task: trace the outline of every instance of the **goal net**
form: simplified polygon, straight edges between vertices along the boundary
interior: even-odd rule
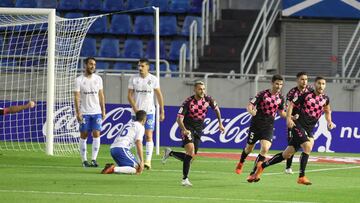
[[[74,116],[73,99],[73,84],[76,76],[81,46],[89,28],[95,20],[102,16],[97,16],[75,19],[66,19],[55,16],[55,11],[51,9],[36,9],[0,8],[0,109],[14,105],[24,105],[30,100],[36,101],[36,107],[16,113],[0,116],[0,150],[18,150],[45,151],[49,154],[60,155],[70,155],[78,152],[78,143],[79,139],[78,124]]]

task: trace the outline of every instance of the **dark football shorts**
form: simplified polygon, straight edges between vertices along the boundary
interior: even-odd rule
[[[301,126],[297,123],[298,124],[291,129],[289,129],[289,135],[288,133],[289,140],[288,145],[291,146],[293,146],[297,151],[300,147],[301,149],[301,144],[310,140],[308,139],[313,137],[314,136],[310,133],[306,132],[306,130]]]
[[[199,145],[201,141],[201,136],[202,132],[200,130],[200,132],[195,130],[189,129],[188,129],[191,133],[191,135],[182,135],[182,146],[183,148],[186,144],[191,143],[195,144],[194,145],[195,151],[195,153],[196,155],[199,147]]]
[[[250,125],[247,142],[247,144],[251,145],[255,144],[258,140],[267,140],[270,142],[272,142],[273,136],[273,128],[272,126],[268,128],[260,128],[253,124]]]

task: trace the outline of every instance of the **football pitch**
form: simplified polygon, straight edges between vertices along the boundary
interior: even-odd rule
[[[360,180],[360,164],[352,164],[309,162],[307,169],[307,175],[314,185],[308,186],[296,184],[297,174],[284,175],[284,162],[266,169],[259,183],[249,183],[245,180],[253,165],[253,161],[247,160],[243,174],[238,175],[233,172],[238,160],[227,158],[226,153],[236,153],[240,154],[241,150],[207,149],[199,149],[203,151],[215,153],[224,152],[226,156],[220,157],[198,156],[191,166],[190,177],[193,187],[184,187],[180,184],[182,176],[182,162],[171,157],[164,166],[161,162],[161,156],[153,156],[152,170],[144,171],[142,175],[124,175],[112,174],[104,175],[99,173],[106,162],[112,162],[108,145],[102,145],[98,160],[101,167],[97,168],[82,168],[79,157],[50,157],[41,152],[24,152],[0,151],[0,196],[1,202],[144,202],[208,202],[243,202],[285,203],[296,202],[300,203],[321,202],[327,203],[334,202],[359,202]],[[360,157],[358,154],[314,153],[311,155],[320,156],[343,157]],[[295,162],[292,170],[297,171],[300,163]],[[271,154],[278,153],[271,150]]]

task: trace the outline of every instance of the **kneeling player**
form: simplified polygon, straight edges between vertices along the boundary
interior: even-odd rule
[[[145,129],[144,130],[144,125],[146,121],[146,112],[142,110],[136,112],[136,116],[135,121],[131,122],[126,135],[119,135],[114,141],[110,148],[110,152],[113,159],[116,162],[117,166],[111,163],[106,164],[104,168],[101,173],[104,174],[118,173],[121,174],[141,174],[144,168],[143,149],[142,142]],[[137,161],[135,157],[130,150],[133,146],[136,146],[138,156],[139,160]]]

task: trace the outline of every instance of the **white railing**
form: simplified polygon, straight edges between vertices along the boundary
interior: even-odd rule
[[[195,69],[197,69],[197,63],[198,59],[197,52],[197,21],[195,20],[191,23],[190,27],[189,42],[189,71],[191,72]]]
[[[186,62],[187,58],[186,57],[187,48],[185,42],[184,45],[183,43],[180,49],[179,62],[179,72],[185,72],[186,70]],[[185,75],[179,75],[179,77],[185,77]]]
[[[262,48],[262,59],[265,63],[266,54],[265,56],[266,50],[266,38],[275,20],[279,13],[281,0],[265,0],[265,1],[259,13],[252,29],[249,35],[245,45],[241,53],[240,60],[240,74],[248,74],[252,67],[261,48]]]
[[[203,0],[202,5],[202,23],[201,28],[202,26],[201,35],[201,56],[205,55],[204,54],[204,47],[205,45],[209,45],[209,40],[210,34],[209,30],[210,12],[210,0]],[[220,12],[221,14],[220,5],[220,1],[218,0],[212,0],[212,15],[211,19],[212,27],[212,31],[215,31],[215,22],[220,19]]]
[[[344,53],[342,57],[342,77],[346,77],[349,78],[354,76],[353,72],[356,67],[359,69],[355,75],[355,78],[359,77],[360,73],[360,67],[357,66],[360,58],[360,20],[355,30]],[[350,69],[349,71],[347,70]]]

